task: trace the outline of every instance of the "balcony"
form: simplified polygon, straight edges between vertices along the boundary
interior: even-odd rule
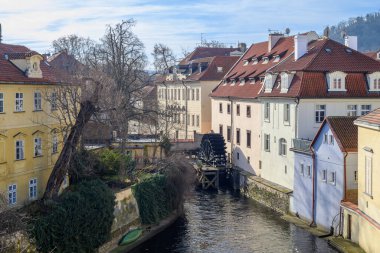
[[[303,139],[292,139],[292,148],[289,149],[292,151],[304,153],[305,153],[311,154],[310,147],[312,141],[311,140]]]

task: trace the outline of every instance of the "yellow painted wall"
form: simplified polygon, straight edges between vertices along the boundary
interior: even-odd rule
[[[8,186],[11,184],[17,184],[17,201],[15,206],[19,206],[29,202],[29,179],[37,178],[37,198],[42,197],[45,187],[53,166],[58,156],[62,146],[62,136],[57,129],[58,128],[57,119],[49,116],[51,112],[50,104],[43,99],[47,96],[49,87],[53,87],[48,85],[16,84],[0,84],[0,93],[4,93],[4,113],[0,113],[0,191],[8,199]],[[24,98],[23,104],[24,112],[15,112],[15,92],[23,93]],[[24,140],[24,160],[16,160],[16,140]],[[42,95],[42,111],[34,111],[34,91],[40,91]],[[34,137],[41,137],[42,141],[42,156],[34,157]],[[52,151],[52,137],[55,131],[57,131],[58,144],[58,152],[53,154]]]
[[[348,209],[344,208],[343,211],[343,216],[344,220],[343,227],[343,237],[347,239],[348,239],[348,215],[351,215],[351,241],[358,243],[359,241],[359,215],[356,213]]]

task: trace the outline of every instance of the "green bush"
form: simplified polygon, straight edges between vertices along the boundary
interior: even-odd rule
[[[141,182],[133,186],[132,187],[132,191],[135,198],[138,204],[141,222],[144,224],[156,224],[161,220],[166,217],[174,210],[170,200],[170,195],[168,191],[168,184],[166,176],[157,174],[149,177],[144,178]]]
[[[105,175],[120,175],[125,176],[131,179],[133,177],[133,173],[135,166],[135,161],[134,161],[129,154],[124,155],[118,152],[109,149],[105,149],[100,152],[99,153],[99,158],[101,162],[106,169],[103,173]]]
[[[31,235],[35,240],[37,247],[40,252],[84,252],[95,252],[95,250],[109,239],[112,224],[114,217],[113,213],[115,204],[114,195],[110,189],[100,180],[82,181],[77,185],[73,185],[61,195],[57,201],[52,201],[35,217],[31,231]]]

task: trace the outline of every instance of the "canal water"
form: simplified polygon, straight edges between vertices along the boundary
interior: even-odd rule
[[[221,191],[213,193],[198,191],[194,191],[192,195],[185,204],[185,216],[181,218],[169,228],[163,232],[133,251],[133,253],[144,253],[148,252],[153,253],[194,253],[199,252],[222,253],[246,253],[255,252],[259,253],[312,252],[318,252],[322,253],[337,252],[328,245],[327,241],[314,236],[308,232],[289,223],[281,219],[278,214],[266,207],[256,202],[232,193],[228,191]]]

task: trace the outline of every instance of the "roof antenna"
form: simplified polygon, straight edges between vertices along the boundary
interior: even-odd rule
[[[2,43],[2,27],[0,22],[0,43]]]

